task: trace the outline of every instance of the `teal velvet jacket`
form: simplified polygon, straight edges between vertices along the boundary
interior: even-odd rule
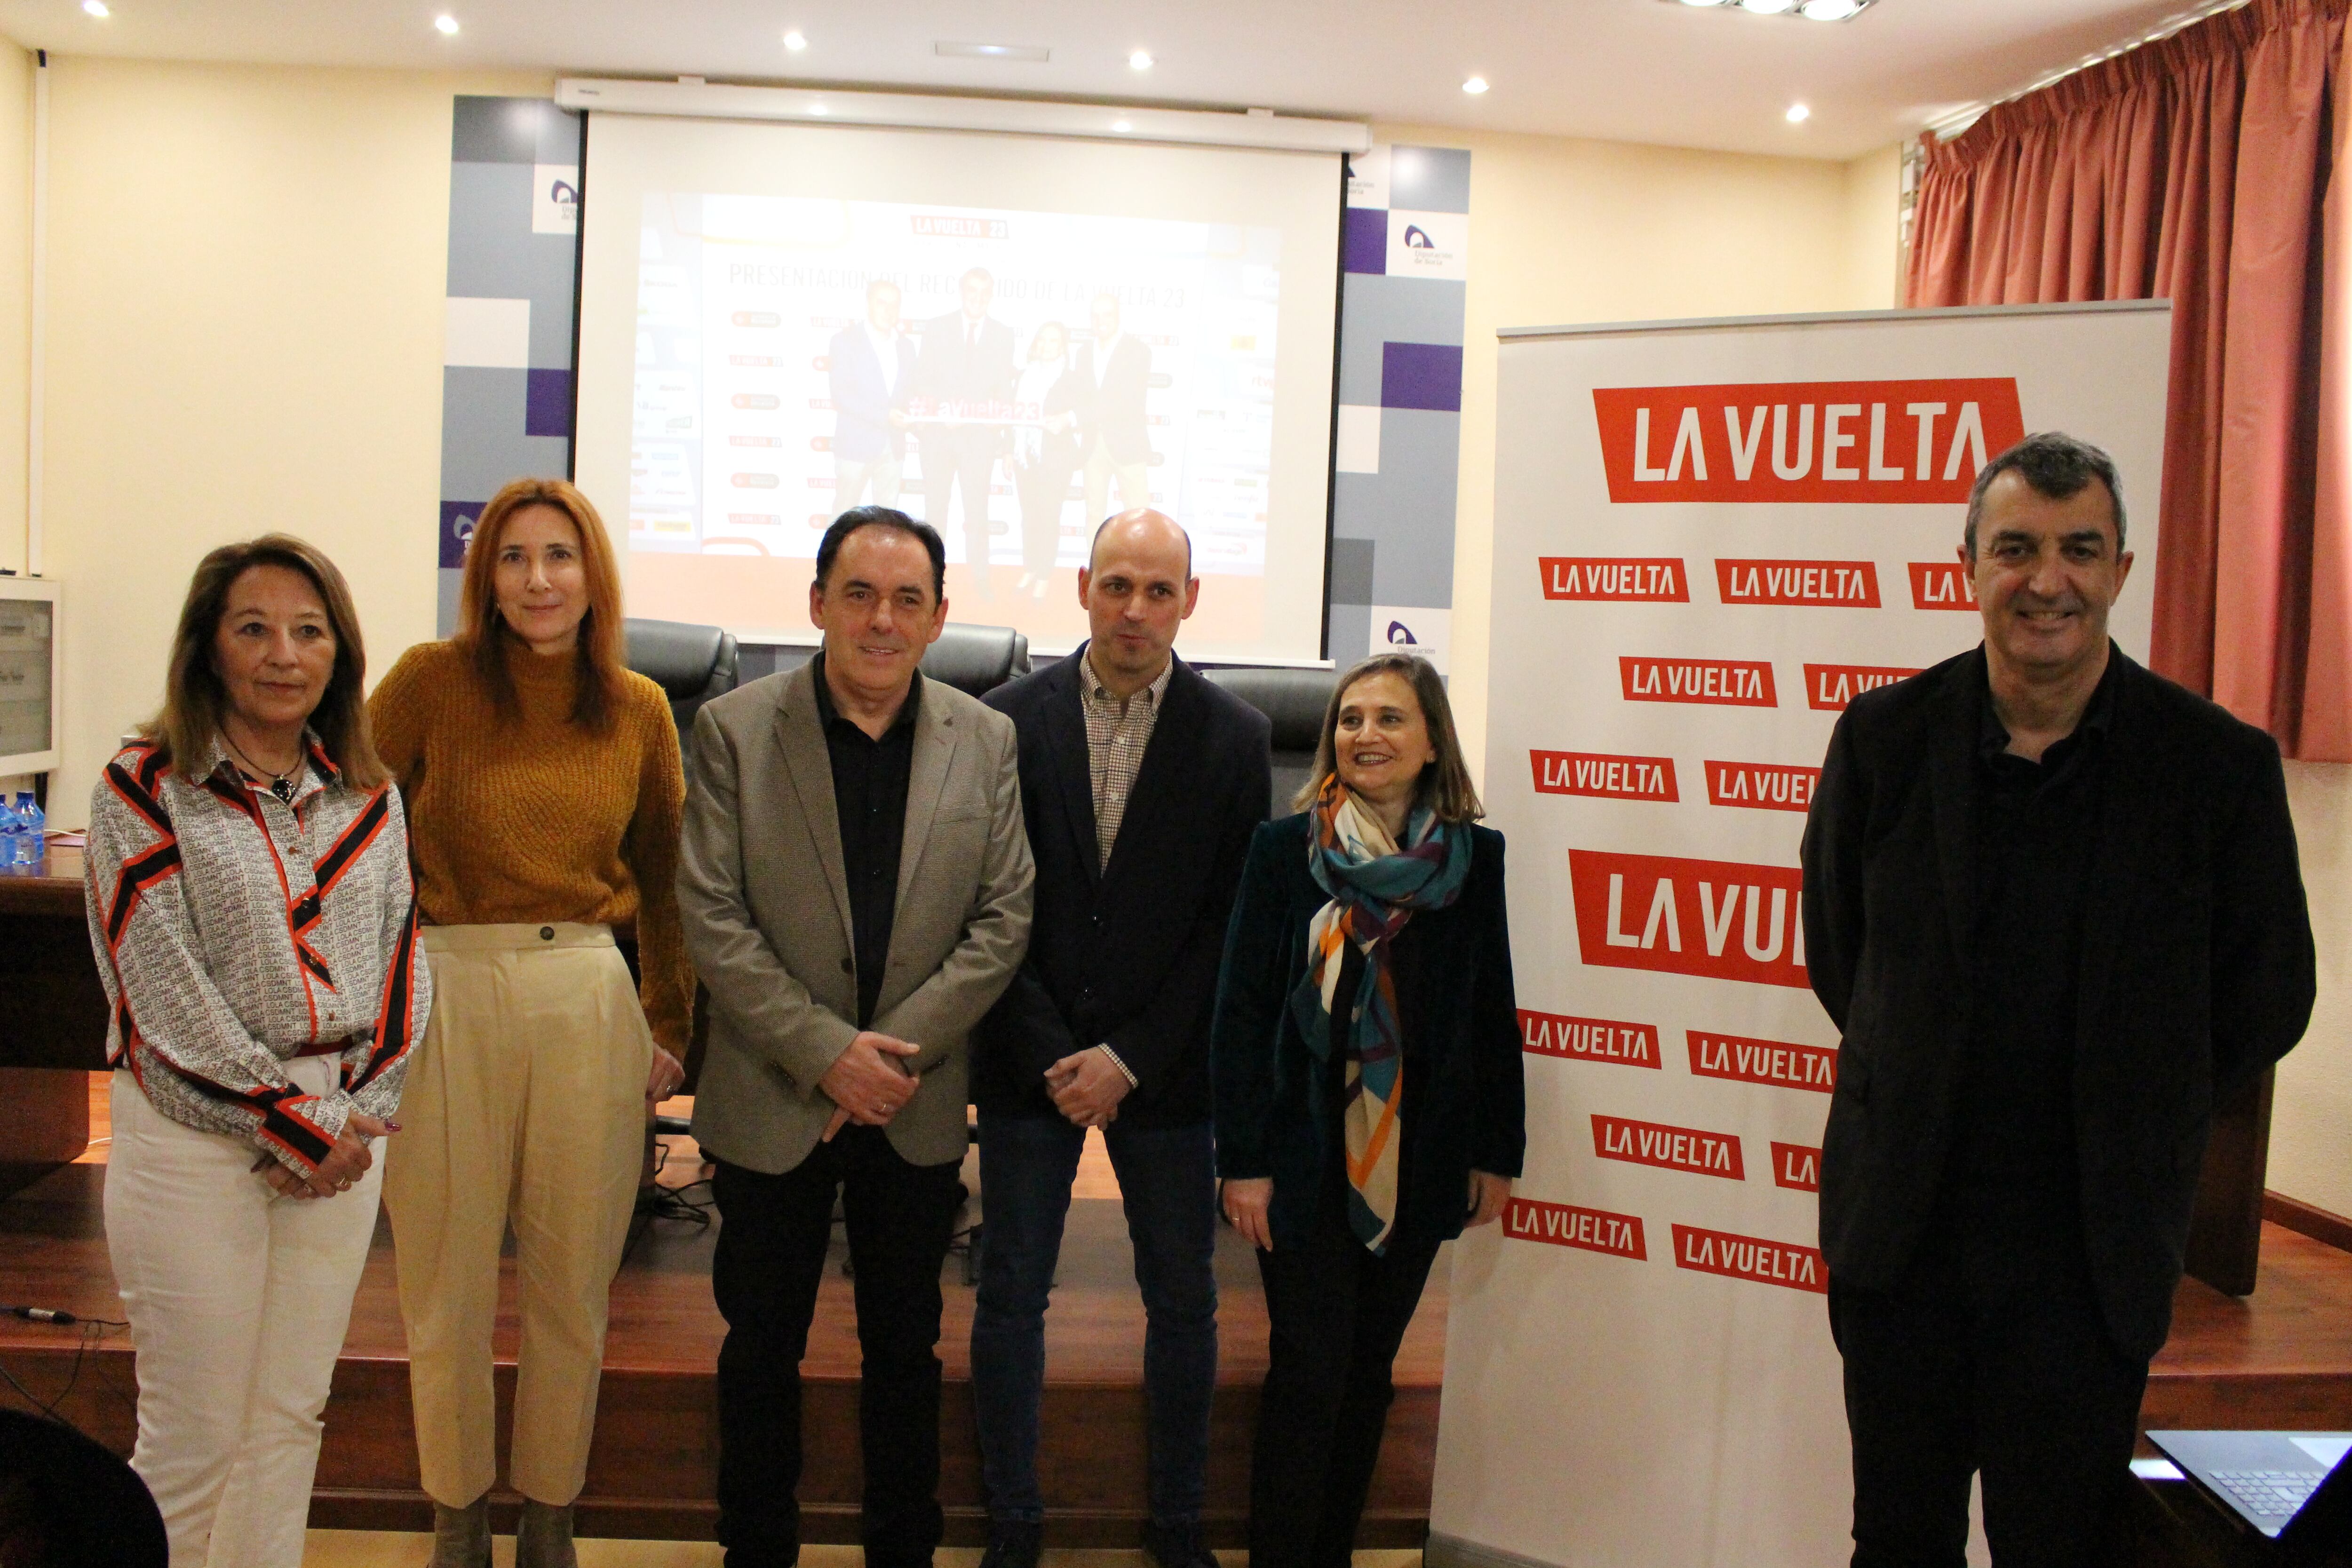
[[[1413,994],[1399,997],[1407,1061],[1397,1236],[1423,1240],[1451,1239],[1464,1227],[1471,1170],[1517,1177],[1525,1150],[1524,1084],[1506,909],[1503,836],[1474,825],[1472,864],[1460,899],[1447,909],[1417,912],[1398,940],[1415,950],[1397,976]],[[1314,1222],[1322,1181],[1341,1134],[1337,1076],[1313,1058],[1289,1005],[1307,974],[1308,921],[1328,900],[1307,868],[1308,816],[1302,814],[1263,824],[1254,834],[1226,939],[1212,1032],[1212,1071],[1218,1173],[1222,1178],[1274,1178],[1270,1224],[1277,1248],[1303,1244]]]

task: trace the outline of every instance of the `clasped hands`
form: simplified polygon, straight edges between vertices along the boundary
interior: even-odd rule
[[[902,1064],[919,1053],[920,1047],[869,1029],[857,1034],[819,1080],[818,1087],[836,1106],[821,1138],[827,1142],[851,1121],[862,1125],[886,1126],[914,1095],[921,1079]]]
[[[343,1129],[324,1160],[306,1174],[283,1163],[268,1153],[262,1153],[252,1168],[278,1195],[297,1199],[330,1198],[352,1188],[373,1165],[373,1155],[368,1142],[396,1129],[382,1120],[355,1110],[349,1112]]]
[[[1103,1048],[1089,1047],[1055,1061],[1044,1073],[1045,1084],[1058,1111],[1081,1130],[1106,1127],[1117,1118],[1118,1106],[1134,1086]]]

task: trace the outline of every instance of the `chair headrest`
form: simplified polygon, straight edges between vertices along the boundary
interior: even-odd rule
[[[950,623],[925,654],[920,667],[924,675],[977,697],[1027,671],[1027,637],[1010,627]]]
[[[727,635],[720,627],[661,620],[631,618],[624,622],[628,668],[655,680],[673,701],[702,695],[721,656]]]
[[[1313,752],[1320,741],[1320,730],[1339,673],[1335,670],[1266,667],[1225,667],[1202,669],[1202,676],[1252,706],[1266,717],[1272,728],[1271,747],[1276,752]]]

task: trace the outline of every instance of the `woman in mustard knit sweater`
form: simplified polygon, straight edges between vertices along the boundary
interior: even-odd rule
[[[608,1297],[631,1219],[649,1106],[680,1083],[695,977],[683,948],[674,889],[683,787],[677,735],[660,688],[625,668],[618,571],[603,523],[583,494],[562,479],[511,482],[482,511],[465,565],[457,636],[410,649],[383,680],[369,704],[377,745],[406,799],[426,952],[438,1001],[403,1103],[404,1143],[385,1171],[384,1205],[394,1226],[423,1486],[436,1504],[436,1568],[484,1568],[491,1562],[487,1495],[496,1475],[491,1343],[503,1234],[510,1219],[518,1243],[521,1330],[509,1477],[524,1500],[516,1561],[526,1568],[571,1568],[571,1504],[583,1486],[597,1396]],[[643,982],[634,989],[612,928],[635,924]]]

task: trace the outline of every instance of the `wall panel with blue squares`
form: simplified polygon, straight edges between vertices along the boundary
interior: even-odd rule
[[[1449,644],[1466,288],[1470,159],[1466,150],[1384,144],[1349,159],[1349,204],[1343,217],[1343,267],[1328,654],[1342,666],[1385,644],[1415,643],[1444,668]]]
[[[454,100],[438,552],[440,635],[454,630],[459,569],[475,518],[496,490],[517,476],[568,476],[571,466],[577,228],[583,119],[542,99],[460,96]]]

